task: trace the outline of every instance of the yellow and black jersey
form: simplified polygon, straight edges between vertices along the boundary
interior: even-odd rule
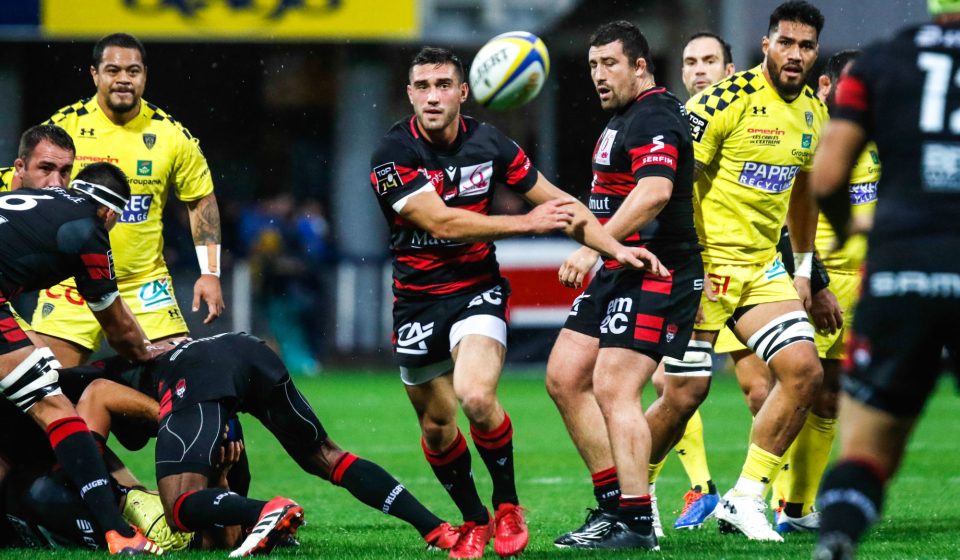
[[[881,172],[881,166],[876,145],[871,141],[861,154],[851,172],[849,192],[853,216],[873,215],[877,200],[877,188]],[[824,215],[820,213],[817,229],[816,248],[828,269],[854,271],[859,269],[866,257],[866,237],[862,235],[855,236],[847,240],[843,247],[835,251],[831,251],[836,241],[836,234]]]
[[[176,120],[155,105],[142,100],[139,113],[132,121],[121,126],[112,123],[101,110],[95,98],[88,98],[61,109],[46,122],[64,128],[72,137],[76,146],[75,175],[86,166],[95,162],[107,162],[117,165],[128,177],[132,192],[131,197],[117,225],[110,233],[118,277],[124,279],[150,275],[165,269],[162,253],[163,245],[161,220],[168,194],[172,191],[182,201],[196,200],[213,193],[213,183],[207,163],[196,138]]]
[[[6,192],[11,190],[12,182],[14,177],[15,171],[15,167],[6,167],[4,168],[0,168],[0,192]]]
[[[749,70],[737,73],[694,96],[686,104],[691,126],[696,160],[706,168],[696,181],[694,193],[696,225],[704,251],[702,255],[704,262],[722,264],[752,264],[769,262],[774,258],[781,228],[785,222],[790,193],[797,173],[809,171],[827,111],[808,86],[800,95],[789,103],[767,82],[761,66]]]

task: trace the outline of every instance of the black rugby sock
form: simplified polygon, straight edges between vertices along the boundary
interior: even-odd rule
[[[471,425],[470,432],[478,453],[486,466],[491,476],[493,484],[492,502],[495,509],[502,503],[519,504],[515,481],[512,438],[513,434],[512,424],[509,416],[505,413],[503,421],[500,426],[489,432],[483,432],[475,426]]]
[[[640,533],[647,534],[652,530],[653,516],[652,504],[650,494],[641,496],[620,497],[619,502],[618,517],[622,521],[632,530]]]
[[[471,467],[471,457],[462,433],[458,430],[456,438],[448,448],[438,452],[431,451],[426,447],[426,443],[422,441],[423,449],[426,457],[438,479],[454,501],[461,513],[465,521],[472,521],[482,525],[489,523],[489,513],[480,499],[474,482]]]
[[[212,488],[184,494],[177,499],[173,508],[173,517],[175,524],[180,531],[189,532],[210,528],[216,525],[225,526],[239,525],[245,527],[250,527],[256,524],[263,508],[267,502],[247,498],[223,489]]]
[[[427,509],[400,483],[380,466],[349,453],[344,453],[335,463],[329,480],[334,484],[344,488],[360,501],[373,508],[400,519],[414,526],[419,533],[424,536],[441,524],[442,520]]]
[[[620,497],[621,494],[618,480],[616,467],[614,466],[592,474],[593,487],[594,495],[601,510],[608,513],[614,513],[618,510]]]
[[[881,470],[869,462],[852,460],[838,462],[825,476],[818,494],[818,507],[822,513],[820,533],[821,538],[832,533],[840,533],[847,536],[853,543],[857,543],[869,527],[879,518],[882,508],[884,494],[885,478]]]
[[[134,531],[122,517],[118,506],[112,483],[94,439],[82,418],[75,416],[58,419],[47,426],[47,435],[58,462],[69,479],[80,491],[80,495],[103,531],[113,530],[125,537],[134,536]]]

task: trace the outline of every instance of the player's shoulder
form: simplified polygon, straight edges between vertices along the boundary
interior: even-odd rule
[[[467,116],[461,116],[461,133],[464,133],[466,141],[475,141],[492,140],[497,142],[506,141],[516,144],[514,140],[508,136],[493,124]]]
[[[95,98],[91,96],[62,107],[55,112],[44,124],[54,124],[66,128],[71,124],[91,115],[99,109],[96,103]]]
[[[824,121],[828,119],[828,109],[825,103],[820,99],[809,85],[805,85],[801,94],[804,104],[813,111],[816,116],[820,121]]]
[[[176,136],[181,135],[187,140],[193,140],[194,138],[187,128],[167,111],[152,103],[142,99],[141,102],[141,111],[144,118],[147,119],[160,130],[165,130]]]
[[[768,87],[761,68],[757,66],[748,70],[738,72],[705,89],[691,98],[686,105],[688,111],[700,113],[708,117],[712,117],[724,112],[738,109],[742,111],[751,97],[760,93]]]
[[[402,154],[409,154],[416,153],[416,140],[418,133],[416,129],[415,117],[411,116],[400,120],[394,123],[381,138],[377,145],[373,155],[373,160],[378,160],[384,157],[396,157]]]

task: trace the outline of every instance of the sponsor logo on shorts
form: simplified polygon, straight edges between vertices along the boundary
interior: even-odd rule
[[[738,182],[742,185],[773,193],[780,193],[790,189],[796,175],[800,168],[798,165],[777,165],[749,161],[744,163]]]
[[[495,306],[500,305],[503,301],[502,290],[500,286],[497,286],[486,291],[479,295],[475,296],[467,306],[468,309],[481,305],[485,302]]]
[[[489,192],[493,174],[493,162],[489,161],[475,166],[468,166],[461,168],[461,177],[458,192],[459,196],[478,196]]]
[[[588,294],[582,294],[577,296],[574,301],[569,312],[569,316],[577,316],[581,302],[585,299],[589,298],[591,296]]]
[[[396,352],[400,353],[416,355],[424,355],[428,353],[426,341],[433,333],[434,321],[424,325],[418,322],[403,324],[398,329],[397,345]]]
[[[153,195],[145,195],[133,194],[128,201],[119,220],[120,223],[140,223],[144,222],[148,219],[150,207],[152,206]]]
[[[878,182],[866,182],[868,183],[850,184],[849,189],[851,204],[856,205],[864,204],[872,202],[877,199],[877,190]]]
[[[168,307],[176,305],[174,299],[171,293],[170,278],[162,278],[157,280],[151,281],[141,286],[138,293],[138,298],[141,304],[142,309],[146,311]]]
[[[610,165],[610,157],[613,145],[618,132],[617,130],[605,129],[598,144],[594,157],[593,162],[604,165]]]
[[[708,124],[708,121],[694,112],[690,112],[688,115],[688,120],[690,127],[693,140],[699,142],[702,138]]]
[[[765,275],[767,280],[771,280],[784,275],[787,274],[785,267],[780,259],[776,259],[773,263],[770,268],[765,271]]]
[[[615,298],[609,302],[606,315],[602,321],[600,327],[600,333],[622,334],[626,331],[628,324],[628,320],[627,313],[632,311],[633,302],[631,298]]]
[[[152,175],[152,160],[138,160],[136,169],[138,176],[148,176]]]
[[[176,382],[175,389],[175,393],[177,397],[182,399],[185,395],[186,387],[185,379],[181,378]]]

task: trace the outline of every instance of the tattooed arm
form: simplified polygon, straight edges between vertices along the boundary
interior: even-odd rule
[[[198,200],[186,202],[193,240],[198,249],[198,256],[201,268],[201,275],[195,284],[192,311],[198,311],[201,299],[207,303],[208,314],[203,323],[208,324],[221,315],[225,307],[219,277],[220,269],[220,245],[222,237],[218,205],[214,192]]]

